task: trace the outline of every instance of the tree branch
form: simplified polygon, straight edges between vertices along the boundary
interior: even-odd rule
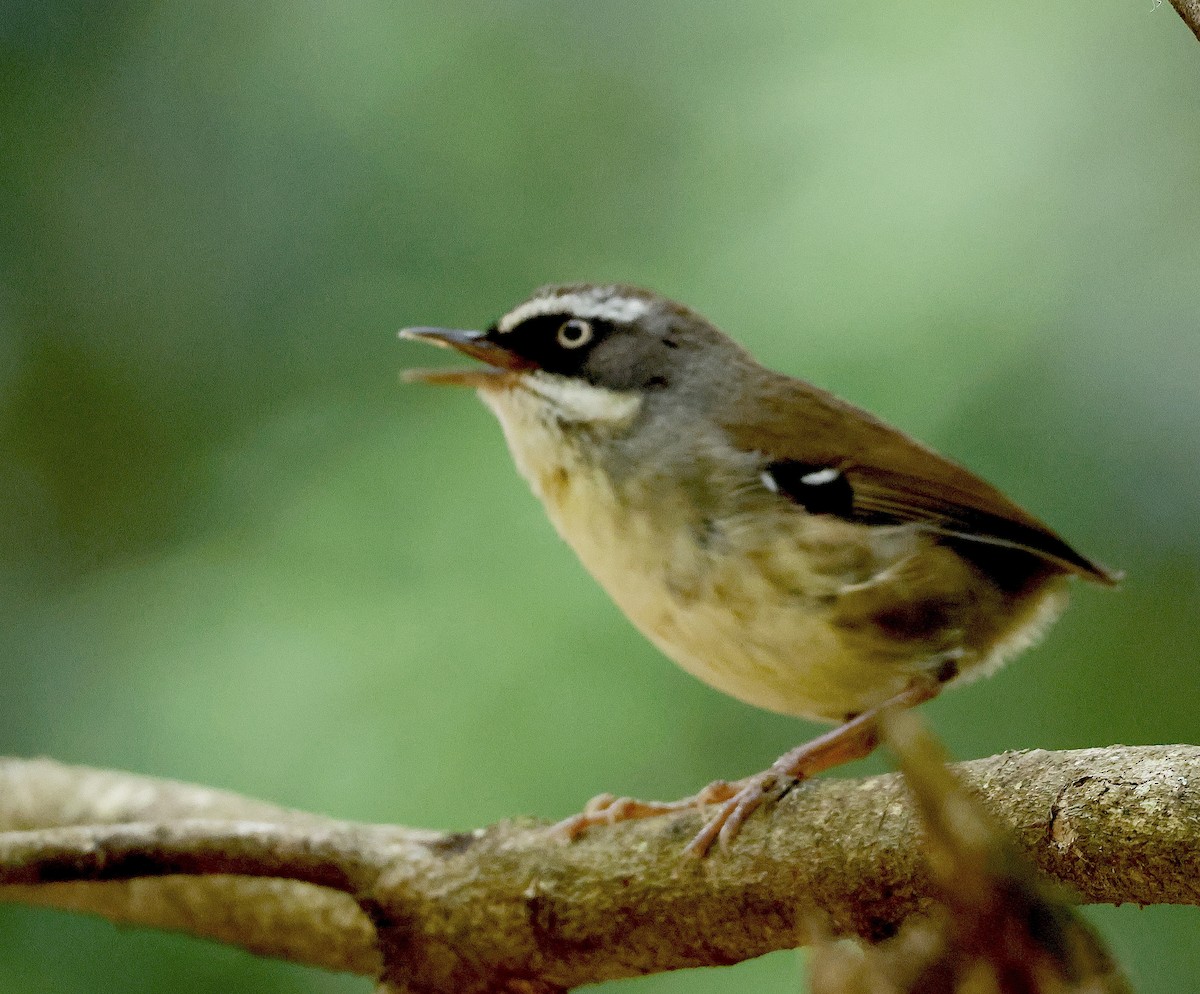
[[[173,930],[234,945],[259,954],[326,969],[375,976],[383,968],[373,926],[354,898],[343,892],[285,879],[219,876],[148,878],[85,885],[68,883],[0,887],[0,900],[92,913],[117,923]],[[263,822],[275,825],[312,825],[320,831],[337,821],[205,787],[113,771],[68,766],[49,760],[0,760],[0,830],[36,830],[56,826],[157,822],[168,823],[184,819],[221,819]],[[413,833],[417,840],[439,837],[437,833]]]
[[[1200,0],[1171,0],[1173,7],[1200,41]]]
[[[702,816],[691,812],[592,831],[573,845],[559,842],[539,822],[509,822],[465,834],[445,834],[334,821],[184,784],[36,761],[0,762],[0,829],[16,829],[0,834],[0,884],[0,897],[93,911],[114,919],[187,931],[317,966],[386,976],[395,989],[418,991],[555,991],[600,980],[691,966],[729,963],[807,942],[814,912],[835,932],[884,937],[928,901],[916,814],[899,775],[808,783],[748,822],[735,845],[702,861],[680,857]],[[956,766],[958,774],[1042,872],[1076,890],[1083,901],[1200,904],[1200,746],[1164,746],[1005,754]],[[30,880],[94,880],[176,874],[126,883],[29,884]]]

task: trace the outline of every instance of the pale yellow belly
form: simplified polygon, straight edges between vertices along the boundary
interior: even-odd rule
[[[662,651],[685,670],[731,696],[772,711],[837,721],[899,692],[911,679],[912,669],[900,665],[890,671],[847,650],[841,631],[833,624],[827,604],[832,600],[841,581],[815,573],[794,539],[785,536],[749,549],[707,550],[698,547],[687,526],[663,532],[659,512],[653,525],[648,515],[627,510],[612,517],[597,513],[597,499],[566,499],[550,515],[587,568],[629,618]]]

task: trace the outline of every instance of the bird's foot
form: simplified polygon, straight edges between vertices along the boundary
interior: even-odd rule
[[[726,846],[736,837],[748,817],[774,794],[777,800],[794,785],[835,767],[868,756],[877,745],[880,716],[886,708],[910,708],[937,695],[938,685],[926,680],[915,680],[911,685],[881,704],[849,718],[838,727],[784,754],[766,770],[734,784],[736,792],[722,802],[713,817],[686,847],[687,854],[704,857],[716,841]]]
[[[704,857],[718,839],[722,845],[727,845],[736,837],[745,821],[760,805],[774,794],[781,795],[800,779],[777,771],[777,763],[766,770],[746,778],[732,785],[737,791],[720,803],[715,812],[704,827],[686,846],[684,852],[689,856]]]
[[[696,794],[673,802],[646,801],[604,793],[592,798],[581,812],[555,824],[551,831],[573,840],[595,825],[610,825],[625,821],[658,816],[682,811],[699,809],[712,804],[724,802],[737,794],[742,784],[723,781],[715,781]]]
[[[710,820],[685,848],[687,854],[703,858],[717,841],[726,846],[735,839],[748,817],[767,800],[780,797],[796,784],[837,766],[869,755],[877,745],[879,718],[886,707],[908,708],[932,698],[938,692],[938,683],[927,680],[914,680],[911,685],[881,704],[849,718],[841,725],[783,755],[765,771],[735,782],[716,781],[694,795],[674,802],[650,802],[604,794],[594,797],[582,812],[556,824],[552,830],[572,841],[591,827],[718,805]]]
[[[672,802],[646,801],[603,793],[590,800],[582,812],[557,823],[551,831],[573,841],[592,827],[704,808],[719,804],[713,817],[684,850],[691,855],[704,856],[718,837],[724,845],[734,837],[747,817],[776,789],[789,787],[797,778],[779,774],[774,764],[770,769],[737,782],[715,781],[694,795]]]

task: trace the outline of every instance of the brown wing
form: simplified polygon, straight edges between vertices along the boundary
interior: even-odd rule
[[[761,451],[774,462],[790,462],[815,469],[827,467],[840,471],[851,486],[852,498],[846,518],[870,524],[916,523],[957,539],[1022,549],[1100,584],[1113,585],[1120,577],[1078,553],[1052,531],[982,479],[864,411],[806,383],[765,370],[755,371],[757,381],[739,393],[758,398],[755,406],[737,405],[739,417],[723,425],[739,448]]]

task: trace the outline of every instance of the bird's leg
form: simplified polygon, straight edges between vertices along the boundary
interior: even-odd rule
[[[709,822],[688,845],[685,851],[692,855],[704,856],[718,839],[725,845],[734,839],[745,820],[773,792],[847,762],[870,755],[877,743],[878,723],[881,712],[888,707],[910,708],[935,696],[940,688],[933,680],[921,680],[879,705],[867,710],[827,733],[788,752],[765,771],[736,782],[715,781],[696,794],[673,802],[654,802],[603,794],[592,799],[581,813],[557,823],[552,830],[573,840],[590,827],[720,805]]]
[[[716,840],[725,846],[734,839],[747,819],[771,794],[845,763],[868,756],[878,744],[879,720],[885,710],[891,708],[910,708],[933,698],[940,691],[940,684],[929,678],[915,681],[898,694],[846,721],[836,728],[795,748],[782,756],[766,770],[737,782],[735,793],[723,800],[711,819],[686,847],[687,854],[704,857]]]

